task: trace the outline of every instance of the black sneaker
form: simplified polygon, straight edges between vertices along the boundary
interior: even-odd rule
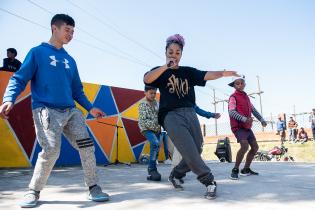
[[[148,173],[147,180],[156,181],[161,181],[161,174],[156,170],[158,169],[148,169]]]
[[[259,173],[253,171],[249,168],[245,168],[243,169],[242,169],[240,174],[243,176],[255,175],[259,175]]]
[[[205,195],[204,195],[206,199],[211,199],[209,200],[214,199],[216,198],[216,196],[217,186],[215,181],[214,181],[209,185],[208,184],[207,189]]]
[[[175,178],[174,173],[173,175],[173,171],[172,171],[168,179],[168,180],[173,186],[176,190],[182,190],[184,189],[182,185],[180,185],[184,183],[183,179],[180,178],[180,179]]]
[[[233,168],[230,176],[230,179],[234,180],[238,180],[239,179],[239,175],[238,175],[239,173],[239,169],[237,168]]]

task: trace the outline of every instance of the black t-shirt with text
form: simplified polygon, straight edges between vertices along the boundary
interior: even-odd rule
[[[160,94],[159,119],[159,123],[163,126],[164,118],[168,112],[177,108],[188,107],[193,107],[195,104],[195,95],[194,86],[205,86],[206,82],[204,78],[207,71],[201,71],[191,67],[180,66],[178,69],[168,69],[157,78],[153,83],[147,84],[154,87],[159,88]],[[154,67],[151,71],[155,69],[160,67]]]
[[[9,58],[5,58],[4,60],[3,58],[3,67],[1,69],[5,71],[15,72],[19,70],[21,66],[21,62],[17,59],[14,59],[12,62]]]

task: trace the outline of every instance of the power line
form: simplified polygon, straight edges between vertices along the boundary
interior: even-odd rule
[[[34,2],[30,0],[27,0],[28,2],[32,4],[46,12],[52,15],[54,14],[54,13],[45,8]]]
[[[84,33],[101,43],[106,45],[128,57],[130,57],[135,60],[138,64],[143,64],[143,66],[150,67],[150,65],[128,53],[121,50],[112,44],[103,40],[99,38],[87,31],[81,28],[77,27],[78,31],[80,31]],[[26,0],[30,3],[34,5],[47,13],[50,13],[48,14],[52,15],[55,14],[46,8],[36,3],[31,0]],[[118,57],[125,58],[124,56],[120,56]],[[77,40],[76,38],[75,40]],[[82,40],[81,42],[83,42]]]
[[[133,39],[128,37],[128,36],[124,34],[114,27],[108,24],[101,19],[96,16],[88,11],[81,7],[69,0],[67,0],[70,4],[82,11],[88,15],[92,17],[105,26],[109,28],[118,34],[122,37],[126,39],[143,49],[149,52],[153,55],[159,58],[160,59],[165,60],[161,56],[156,53],[139,42]]]
[[[51,29],[38,23],[33,21],[21,16],[11,12],[7,10],[0,7],[0,10],[6,13],[16,17],[30,23],[38,26],[45,29],[49,30]]]
[[[207,83],[206,87],[210,87],[209,88],[218,90],[218,92],[222,93],[224,95],[229,97],[230,95],[223,90],[221,89],[208,84]]]
[[[110,51],[106,50],[103,48],[91,45],[90,43],[81,40],[75,39],[73,40],[78,41],[76,42],[80,43],[92,48],[97,49],[108,54],[110,54],[117,57],[127,60],[130,62],[147,67],[152,67],[147,65],[130,59],[130,58],[119,55]],[[49,30],[51,29],[38,23],[34,21],[28,19],[22,16],[18,15],[0,7],[0,10],[6,13],[16,17],[34,25],[36,25],[47,30]]]

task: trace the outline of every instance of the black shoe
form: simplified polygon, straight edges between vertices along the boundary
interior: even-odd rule
[[[230,179],[234,180],[238,180],[239,179],[239,175],[238,175],[239,173],[239,169],[237,168],[233,168],[230,176]]]
[[[173,175],[173,171],[172,171],[168,179],[168,180],[173,186],[176,190],[182,190],[184,189],[182,185],[180,185],[184,183],[183,179],[180,178],[180,179],[175,178],[174,173]]]
[[[161,181],[161,174],[156,170],[158,169],[148,169],[148,173],[147,180],[156,181]]]
[[[243,169],[242,169],[240,174],[243,176],[255,175],[259,175],[259,173],[253,171],[249,168],[245,168]]]
[[[209,185],[207,186],[207,190],[204,196],[205,196],[206,199],[211,199],[209,200],[214,199],[216,198],[216,196],[217,186],[215,181],[214,181]]]

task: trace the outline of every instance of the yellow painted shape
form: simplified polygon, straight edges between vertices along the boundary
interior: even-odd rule
[[[142,153],[142,154],[146,154],[149,155],[150,153],[150,145],[149,141],[146,140]]]
[[[100,88],[100,85],[89,83],[83,83],[83,90],[88,99],[92,104],[93,102],[94,101],[97,94]],[[88,112],[80,105],[76,102],[76,105],[78,109],[80,109],[83,114],[84,117],[87,117]]]
[[[128,162],[135,162],[136,160],[129,142],[129,140],[124,129],[125,128],[119,128],[118,131],[118,161],[127,163]],[[111,148],[113,148],[110,159],[112,161],[110,162],[115,162],[116,158],[117,140],[116,135],[115,137],[114,146]],[[121,117],[118,122],[119,127],[120,126],[123,126],[121,119]]]
[[[141,100],[139,101],[135,104],[129,108],[123,113],[122,114],[123,117],[130,119],[138,120],[139,116],[139,110],[138,112],[139,105],[141,101]]]
[[[160,148],[158,159],[159,161],[163,161],[167,158],[165,158],[164,147],[163,143],[161,143]],[[146,141],[143,149],[141,154],[145,154],[150,155],[150,145],[149,141]]]
[[[26,156],[24,154],[22,150],[16,141],[15,137],[14,136],[7,125],[4,120],[0,119],[0,145],[1,143],[0,150],[0,167],[28,167],[30,166]]]

